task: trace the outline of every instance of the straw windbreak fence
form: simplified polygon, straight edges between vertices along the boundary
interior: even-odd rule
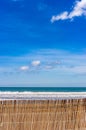
[[[86,99],[73,99],[69,100],[18,100],[0,101],[0,130],[86,130]]]

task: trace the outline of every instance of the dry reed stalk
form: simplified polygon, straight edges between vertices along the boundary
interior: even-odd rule
[[[86,130],[86,99],[74,99],[68,100],[69,99],[65,100],[20,100],[0,101],[0,130]]]

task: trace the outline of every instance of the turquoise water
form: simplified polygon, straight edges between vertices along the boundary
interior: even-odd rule
[[[13,91],[11,92],[17,91],[21,92],[25,91],[36,92],[86,92],[86,87],[0,87],[0,91]]]

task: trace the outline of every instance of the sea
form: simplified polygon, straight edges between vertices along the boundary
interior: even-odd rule
[[[0,87],[0,92],[86,92],[86,87]]]

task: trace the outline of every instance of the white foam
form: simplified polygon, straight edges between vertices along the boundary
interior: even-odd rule
[[[86,92],[26,92],[28,91],[24,92],[13,92],[7,91],[9,92],[4,91],[6,92],[0,92],[0,100],[55,100],[60,99],[58,100],[65,99],[79,99],[86,98]]]

